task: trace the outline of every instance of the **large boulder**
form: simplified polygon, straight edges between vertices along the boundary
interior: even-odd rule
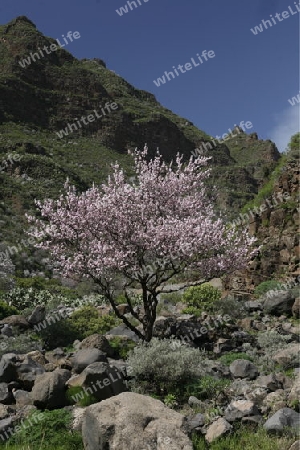
[[[230,364],[229,369],[234,378],[244,378],[255,379],[258,375],[258,370],[254,364],[247,360],[239,359],[237,359]]]
[[[71,374],[68,370],[61,369],[57,369],[52,372],[42,374],[37,376],[36,380],[31,393],[31,397],[35,406],[41,409],[53,409],[62,407],[66,406],[67,403],[65,395],[65,385],[66,381],[70,378]]]
[[[71,362],[75,373],[80,373],[88,366],[96,362],[107,362],[106,354],[96,348],[85,348],[75,353],[71,359]]]
[[[101,362],[97,362],[90,365],[79,375],[68,380],[67,385],[69,386],[82,386],[84,393],[92,395],[98,400],[101,401],[117,395],[127,390],[124,383],[122,374],[116,367],[110,367],[108,363]],[[81,399],[81,397],[79,393],[75,399],[73,400],[77,401]]]
[[[31,327],[30,326],[28,322],[24,316],[20,315],[12,315],[0,320],[0,324],[6,324],[17,327],[24,330],[25,330]]]
[[[257,378],[256,380],[256,384],[273,392],[274,391],[281,388],[282,386],[278,379],[276,377],[274,373],[267,375],[263,375]]]
[[[191,441],[185,433],[186,420],[184,416],[168,408],[160,401],[150,397],[130,392],[127,392],[88,407],[83,418],[82,431],[83,439],[85,450],[102,450],[111,449],[126,450],[130,449],[165,450],[192,450],[193,448]]]
[[[284,291],[275,291],[274,295],[264,301],[263,307],[264,313],[278,316],[285,315],[292,316],[292,309],[295,299],[295,298],[290,291]]]
[[[260,409],[263,414],[270,413],[274,413],[288,406],[287,401],[287,392],[289,392],[282,389],[279,389],[274,392],[272,392],[267,395],[266,396],[263,401]]]
[[[94,348],[95,348],[105,353],[109,357],[113,357],[115,354],[115,350],[112,348],[107,339],[104,335],[97,334],[93,334],[84,339],[79,346],[79,349]]]
[[[273,361],[282,366],[291,367],[295,367],[293,368],[299,367],[299,365],[300,349],[299,344],[291,344],[286,348],[282,350],[281,350],[272,356]]]
[[[264,425],[264,427],[268,432],[272,433],[279,433],[283,432],[286,427],[292,428],[299,432],[300,418],[300,414],[292,409],[288,408],[283,408],[278,410],[275,414],[268,419]]]
[[[44,373],[45,371],[44,367],[40,364],[36,362],[28,356],[26,356],[22,362],[17,367],[17,380],[22,384],[25,389],[31,390],[34,384],[35,380],[37,376]]]
[[[225,412],[225,418],[228,422],[232,422],[236,420],[240,419],[246,416],[257,415],[259,411],[253,402],[248,400],[233,400],[226,409]]]

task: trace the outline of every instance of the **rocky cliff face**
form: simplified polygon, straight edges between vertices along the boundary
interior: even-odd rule
[[[293,157],[283,166],[279,175],[275,181],[271,195],[261,204],[260,209],[263,205],[265,210],[261,212],[257,209],[253,209],[240,216],[248,221],[243,225],[248,227],[250,233],[257,238],[261,248],[259,256],[252,261],[247,271],[237,273],[227,278],[227,287],[237,290],[252,292],[255,286],[261,282],[273,279],[284,279],[288,278],[296,280],[297,276],[300,275],[299,264],[299,179],[299,160]]]

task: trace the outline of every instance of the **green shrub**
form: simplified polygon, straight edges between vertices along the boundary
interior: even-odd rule
[[[276,290],[281,288],[281,283],[277,281],[273,280],[269,280],[261,283],[256,287],[254,291],[254,295],[257,297],[260,297],[264,295],[269,291],[272,290]]]
[[[99,317],[97,309],[92,306],[86,306],[76,311],[67,319],[62,319],[53,323],[48,324],[45,328],[37,332],[43,341],[46,349],[49,350],[59,347],[69,347],[76,339],[81,340],[93,334],[104,334],[121,322],[114,315],[107,315]]]
[[[123,359],[127,358],[129,353],[135,348],[136,344],[134,341],[130,340],[124,340],[120,337],[117,336],[112,339],[109,342],[112,348],[114,348],[119,356]]]
[[[220,393],[230,384],[230,380],[224,379],[217,379],[209,375],[207,375],[199,379],[192,381],[185,386],[185,391],[187,396],[194,396],[202,400],[215,398]]]
[[[19,313],[19,312],[15,307],[11,306],[4,301],[0,300],[0,320],[12,315],[18,315]]]
[[[54,447],[58,450],[79,450],[83,449],[83,445],[81,436],[79,432],[75,432],[71,430],[72,415],[71,412],[64,409],[40,412],[36,420],[32,418],[38,415],[31,414],[29,418],[34,425],[21,430],[20,432],[14,434],[9,440],[9,444],[20,445],[24,446],[24,448],[36,448],[40,450],[48,449]],[[38,420],[41,416],[42,420]]]
[[[165,399],[163,400],[166,406],[170,408],[174,408],[177,404],[176,397],[174,394],[169,394],[163,398]]]
[[[58,286],[61,284],[60,283],[57,279],[53,279],[49,280],[39,276],[35,276],[37,277],[25,278],[16,278],[16,283],[17,287],[27,289],[32,288],[38,290],[46,290],[53,286]]]
[[[198,309],[201,313],[202,311],[209,312],[213,311],[213,303],[221,298],[221,291],[218,289],[212,286],[208,283],[205,283],[200,286],[193,286],[187,289],[184,293],[182,297],[182,301],[189,307],[193,307]]]
[[[128,374],[134,377],[137,385],[142,391],[159,395],[165,395],[170,394],[181,395],[184,390],[184,385],[190,381],[204,373],[207,366],[207,362],[204,357],[204,353],[196,349],[183,344],[179,341],[168,339],[160,340],[154,337],[150,343],[146,343],[138,344],[130,354],[127,360],[129,365]]]
[[[238,359],[242,359],[246,360],[253,361],[253,358],[246,353],[235,353],[231,352],[233,353],[228,353],[221,356],[219,359],[220,362],[225,365],[228,366],[234,361]]]
[[[66,347],[70,345],[77,339],[82,340],[82,334],[76,329],[76,325],[71,322],[70,319],[62,319],[56,322],[48,324],[45,328],[37,332],[37,335],[43,340],[44,346],[46,350],[52,350],[58,347]]]
[[[197,317],[200,317],[202,312],[200,309],[194,306],[189,306],[185,308],[182,311],[183,314],[188,314],[193,315]]]
[[[225,298],[214,301],[210,308],[212,313],[224,315],[228,315],[232,318],[241,318],[246,317],[247,313],[244,307],[244,302],[241,300],[236,299],[234,296],[228,295],[230,296],[225,297]]]
[[[73,328],[77,331],[78,335],[78,339],[82,340],[83,339],[93,334],[105,334],[113,328],[119,325],[122,322],[115,315],[109,314],[100,317],[97,308],[93,306],[85,306],[80,309],[74,312],[71,316],[69,320],[71,323]]]

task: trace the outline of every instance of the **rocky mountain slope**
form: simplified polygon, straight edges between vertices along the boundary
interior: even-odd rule
[[[25,214],[33,208],[34,198],[56,197],[60,193],[67,178],[80,190],[85,190],[94,183],[100,184],[110,172],[110,164],[118,160],[130,177],[131,171],[131,159],[127,154],[127,149],[142,148],[147,141],[151,156],[158,149],[168,161],[178,152],[183,153],[187,159],[198,148],[207,148],[204,153],[211,157],[212,176],[209,183],[216,188],[211,190],[211,194],[219,209],[223,211],[227,220],[233,220],[245,204],[253,200],[261,189],[267,184],[273,171],[281,164],[282,158],[275,145],[270,141],[259,140],[256,133],[246,134],[240,128],[235,129],[235,136],[219,143],[203,131],[199,130],[189,121],[176,115],[158,103],[152,94],[135,88],[108,68],[102,60],[96,58],[92,60],[78,60],[61,47],[24,67],[20,63],[41,48],[57,44],[56,40],[44,36],[28,18],[23,16],[15,19],[8,24],[0,26],[0,126],[0,240],[9,245],[16,245],[24,238]],[[117,109],[61,138],[56,134],[74,123],[82,116],[87,116],[104,106],[106,102],[118,104]]]

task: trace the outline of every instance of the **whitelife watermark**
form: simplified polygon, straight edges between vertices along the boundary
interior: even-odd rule
[[[129,6],[131,12],[133,9],[132,5],[134,5],[135,10],[137,7],[138,9],[138,5],[141,6],[143,5],[142,1],[141,0],[137,0],[135,1],[127,1],[127,4],[120,8],[116,10],[116,11],[119,16],[123,16],[123,14],[125,14],[129,12],[128,7]],[[143,0],[144,3],[146,3],[150,0]],[[137,2],[138,4],[137,6]]]
[[[163,75],[155,80],[153,80],[154,84],[158,87],[175,78],[174,71],[176,75],[176,76],[179,77],[181,72],[183,74],[192,69],[199,66],[210,59],[214,58],[216,56],[214,51],[213,50],[207,51],[208,50],[203,50],[201,54],[201,57],[198,52],[197,54],[197,58],[196,59],[201,63],[197,63],[194,58],[190,59],[192,63],[188,62],[183,65],[179,64],[176,69],[174,65],[173,68],[174,72],[170,71],[170,72],[165,71]],[[172,78],[169,78],[171,74]],[[179,69],[180,73],[178,71]]]
[[[56,132],[57,136],[61,139],[66,136],[67,136],[75,131],[78,131],[79,128],[83,128],[82,127],[81,121],[84,125],[88,125],[93,122],[97,119],[99,119],[106,115],[106,114],[104,110],[105,107],[110,114],[111,110],[115,110],[120,106],[115,102],[106,102],[105,106],[100,108],[102,113],[103,114],[99,115],[97,110],[93,110],[94,114],[90,114],[87,116],[82,116],[79,120],[75,117],[75,122],[71,123],[68,123],[66,128]]]
[[[261,207],[254,207],[246,213],[240,213],[238,218],[228,224],[232,227],[236,227],[240,225],[248,223],[251,218],[253,219],[257,216],[261,215],[264,212],[277,206],[281,203],[285,202],[292,197],[286,192],[282,193],[278,192],[278,193],[274,195],[270,198],[265,200],[266,201],[259,206]]]
[[[267,299],[270,299],[277,295],[281,292],[283,292],[293,288],[299,285],[300,283],[300,275],[299,275],[296,280],[290,279],[285,282],[286,283],[280,283],[280,286],[273,290],[269,290],[265,295]]]
[[[15,153],[9,153],[6,158],[6,159],[1,162],[0,165],[0,173],[3,172],[9,167],[13,166],[14,163],[20,161],[22,157],[22,155]]]
[[[222,136],[216,135],[216,140],[214,139],[209,140],[211,141],[206,142],[202,142],[200,147],[191,152],[194,157],[200,156],[206,154],[206,152],[213,149],[213,147],[217,147],[218,145],[223,143],[232,138],[237,136],[241,133],[240,129],[242,129],[244,133],[247,130],[252,128],[253,126],[252,122],[248,121],[247,122],[241,121],[239,125],[234,125],[234,129],[232,132],[231,128],[228,128],[229,133],[225,132]],[[237,134],[234,134],[233,131],[237,131]],[[217,139],[217,144],[216,142]]]
[[[298,95],[297,93],[297,97],[295,96],[290,99],[288,99],[288,103],[289,102],[291,106],[295,106],[295,105],[300,103],[300,90]]]
[[[289,6],[288,7],[288,11],[286,10],[281,13],[276,13],[274,18],[272,14],[270,16],[271,20],[267,19],[268,20],[262,20],[262,22],[258,25],[253,28],[255,29],[251,28],[250,31],[255,35],[257,35],[270,27],[277,24],[290,17],[300,12],[300,2],[296,3],[295,1],[294,3],[296,11],[291,8],[293,7]],[[282,18],[280,16],[281,14]],[[277,18],[278,22],[276,20]]]
[[[0,434],[2,441],[5,441],[12,437],[13,435],[18,433],[31,427],[32,427],[38,423],[38,421],[40,422],[44,420],[44,413],[38,411],[33,413],[33,415],[29,418],[24,420],[24,419],[21,420],[21,424],[13,427],[9,426],[3,431]]]
[[[32,62],[36,62],[36,59],[40,60],[42,56],[42,58],[56,51],[60,48],[64,47],[74,40],[78,40],[81,36],[79,32],[77,31],[73,32],[69,30],[66,37],[62,35],[63,40],[66,44],[62,44],[59,39],[55,39],[58,44],[59,45],[53,44],[52,43],[49,47],[45,45],[42,49],[39,46],[36,53],[31,52],[29,56],[19,61],[19,65],[23,68],[25,68],[29,66]]]
[[[52,324],[58,323],[60,321],[66,319],[70,317],[74,311],[80,309],[81,307],[90,305],[92,306],[96,306],[93,300],[89,300],[88,296],[84,296],[88,298],[84,298],[81,300],[77,299],[70,305],[66,305],[66,309],[65,310],[57,311],[59,312],[49,314],[44,320],[36,324],[33,328],[36,332],[40,332],[41,330],[45,329]]]
[[[9,257],[15,254],[17,254],[29,245],[34,245],[36,242],[37,241],[33,238],[28,238],[27,240],[23,239],[18,243],[14,246],[8,246],[6,250],[1,252],[0,253],[0,262],[4,262],[8,260]]]
[[[84,390],[72,396],[71,395],[72,400],[77,403],[78,402],[84,399],[84,397],[88,395],[88,394],[92,395],[98,391],[118,381],[123,379],[123,375],[125,377],[127,376],[125,367],[124,369],[120,369],[116,370],[116,377],[111,373],[108,374],[108,377],[103,379],[102,381],[98,380],[94,383],[92,383],[87,387],[81,388]]]
[[[180,337],[169,345],[174,350],[179,347],[185,344],[193,343],[194,340],[206,334],[210,331],[212,331],[221,326],[223,326],[228,323],[232,319],[228,314],[223,316],[219,316],[215,318],[210,318],[205,320],[202,325],[206,325],[200,327],[200,329],[192,331],[188,333],[183,336],[178,336]]]

